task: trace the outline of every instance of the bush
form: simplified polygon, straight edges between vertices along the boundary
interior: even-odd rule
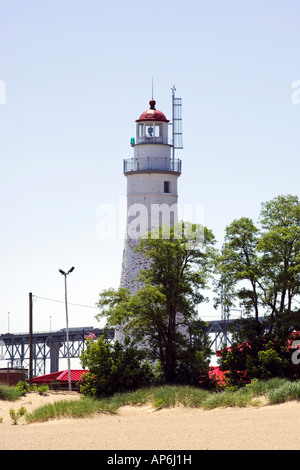
[[[15,401],[19,399],[23,394],[17,387],[18,386],[10,386],[5,384],[0,383],[0,400]]]
[[[233,329],[233,344],[230,349],[224,349],[221,353],[221,370],[227,371],[227,380],[229,385],[234,386],[242,386],[254,379],[263,380],[279,377],[288,379],[293,381],[299,379],[300,375],[300,367],[292,362],[292,354],[294,350],[289,345],[291,338],[290,331],[282,333],[279,328],[271,330],[268,321],[258,322],[254,319],[242,319],[244,320],[235,321]]]
[[[37,385],[37,384],[30,385],[29,383],[25,382],[19,381],[15,387],[21,395],[25,395],[27,392],[34,391],[38,392],[41,395],[45,395],[49,390],[49,386],[46,384]]]
[[[261,378],[266,379],[271,377],[278,376],[282,375],[282,370],[284,366],[284,359],[280,356],[278,352],[272,349],[267,350],[258,352],[258,358],[261,371]]]
[[[219,388],[216,377],[210,376],[209,372],[210,372],[209,362],[207,361],[206,352],[202,350],[202,348],[197,349],[197,345],[189,345],[180,352],[179,358],[176,369],[176,382],[177,384],[194,386],[212,390],[215,390]]]
[[[19,392],[22,396],[27,394],[26,393],[29,391],[30,384],[25,381],[19,381],[16,385],[15,387]]]
[[[87,340],[87,347],[80,357],[82,366],[88,368],[89,372],[83,376],[80,386],[80,391],[85,395],[92,397],[100,397],[113,395],[114,393],[134,390],[140,387],[148,386],[154,378],[152,368],[145,360],[145,354],[142,349],[138,349],[127,339],[123,345],[118,342],[112,343],[105,338],[101,337],[96,341]]]
[[[25,407],[23,406],[21,407],[20,407],[18,411],[13,410],[15,409],[10,409],[9,412],[12,419],[14,425],[17,425],[19,418],[25,415],[26,415],[27,412]]]

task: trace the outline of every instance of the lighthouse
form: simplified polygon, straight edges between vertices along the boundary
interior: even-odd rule
[[[136,280],[139,270],[148,266],[148,260],[144,259],[142,255],[134,250],[140,239],[145,233],[164,225],[172,225],[178,221],[178,179],[181,174],[182,163],[180,159],[176,159],[174,149],[181,148],[181,98],[175,98],[175,86],[172,90],[172,132],[169,137],[169,128],[171,124],[163,112],[157,109],[156,102],[152,97],[149,103],[149,108],[140,115],[136,122],[136,136],[131,138],[131,145],[133,149],[133,157],[123,161],[123,171],[127,181],[127,219],[121,273],[120,286],[128,289],[134,294],[141,286]],[[116,333],[115,339],[121,340],[120,331]]]

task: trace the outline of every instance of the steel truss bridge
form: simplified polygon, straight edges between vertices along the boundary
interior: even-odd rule
[[[54,332],[37,332],[32,335],[33,376],[37,376],[46,374],[46,365],[50,365],[50,373],[55,372],[59,370],[59,359],[67,359],[67,346],[66,329],[62,329]],[[28,369],[30,357],[30,340],[29,333],[8,334],[0,335],[0,359],[5,362],[7,367],[18,367]],[[88,336],[97,338],[103,335],[104,330],[91,327],[86,327],[82,328],[69,328],[69,342],[70,358],[78,358],[85,347],[85,341]],[[105,330],[109,339],[114,339],[114,330]]]
[[[59,359],[67,359],[67,346],[66,329],[62,329],[54,332],[41,332],[33,333],[32,341],[33,371],[33,376],[37,376],[46,374],[46,365],[50,366],[50,373],[59,371]],[[0,336],[0,360],[4,362],[6,367],[17,367],[27,369],[29,368],[30,352],[30,338],[28,333],[21,333],[13,334],[7,333]],[[85,347],[85,341],[88,336],[98,338],[103,335],[104,329],[89,327],[83,328],[69,328],[69,342],[70,358],[78,358]],[[205,329],[211,339],[211,348],[215,351],[223,347],[231,344],[230,338],[228,332],[228,327],[233,320],[215,320],[211,321],[207,321]],[[109,339],[113,340],[114,336],[114,330],[105,330]]]
[[[204,321],[207,325],[205,329],[206,333],[210,336],[211,340],[210,346],[215,352],[220,349],[231,345],[231,336],[229,332],[229,327],[235,319],[222,319],[220,320]]]

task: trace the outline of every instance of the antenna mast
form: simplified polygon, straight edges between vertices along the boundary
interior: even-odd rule
[[[176,98],[175,95],[176,88],[174,84],[171,89],[172,91],[172,143],[173,147],[172,150],[173,166],[175,162],[175,149],[183,149],[182,136],[182,98]]]

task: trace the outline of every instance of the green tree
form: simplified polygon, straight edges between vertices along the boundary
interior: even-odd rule
[[[251,219],[243,218],[236,220],[226,228],[225,242],[218,263],[219,278],[217,289],[219,295],[218,302],[224,301],[222,288],[226,290],[225,300],[230,309],[237,301],[240,307],[248,314],[254,314],[254,319],[250,318],[236,323],[233,332],[233,347],[223,353],[221,362],[223,370],[229,370],[232,383],[239,383],[240,378],[268,378],[275,375],[293,378],[299,375],[291,359],[291,353],[288,347],[292,331],[300,329],[299,312],[300,277],[300,203],[297,196],[277,196],[272,200],[262,204],[258,225],[256,226]]]
[[[264,275],[262,287],[264,305],[267,307],[270,319],[272,325],[281,321],[286,312],[291,312],[300,293],[300,203],[297,196],[288,195],[286,196],[280,196],[268,202],[262,204],[262,208],[260,217],[260,221],[262,228],[262,233],[258,243],[258,249],[261,254],[260,262],[262,271]]]
[[[139,275],[139,279],[143,286],[136,294],[132,295],[129,290],[123,288],[116,290],[111,289],[104,291],[100,294],[99,306],[100,310],[98,317],[106,317],[108,327],[122,327],[127,335],[138,344],[144,346],[148,356],[153,361],[159,361],[162,368],[164,379],[167,383],[198,383],[201,371],[208,368],[207,361],[210,351],[205,333],[199,326],[199,321],[197,311],[197,304],[206,300],[203,292],[213,272],[215,251],[214,247],[215,241],[213,234],[207,228],[185,223],[180,226],[183,231],[179,232],[178,226],[160,228],[156,233],[152,232],[142,239],[136,249],[145,257],[149,259],[149,268],[141,271]],[[193,342],[191,338],[197,329],[197,333]],[[201,355],[198,351],[201,346]],[[169,237],[164,237],[167,232]]]
[[[254,313],[257,321],[259,316],[268,316],[271,326],[274,327],[281,322],[286,313],[291,311],[297,307],[297,298],[300,293],[300,203],[297,196],[286,195],[288,196],[279,196],[268,202],[262,204],[259,222],[261,227],[256,227],[251,219],[243,218],[236,220],[226,228],[225,241],[222,253],[219,259],[219,280],[217,288],[220,302],[221,285],[225,285],[227,291],[227,303],[232,307],[237,300],[245,313]]]
[[[258,230],[251,219],[247,218],[242,218],[232,222],[226,229],[225,240],[219,260],[219,280],[217,284],[217,292],[219,292],[219,297],[217,303],[222,302],[223,306],[228,309],[235,305],[235,301],[239,300],[239,306],[248,313],[254,311],[257,321],[259,316],[259,304],[260,273],[259,257],[257,252],[258,234]]]

